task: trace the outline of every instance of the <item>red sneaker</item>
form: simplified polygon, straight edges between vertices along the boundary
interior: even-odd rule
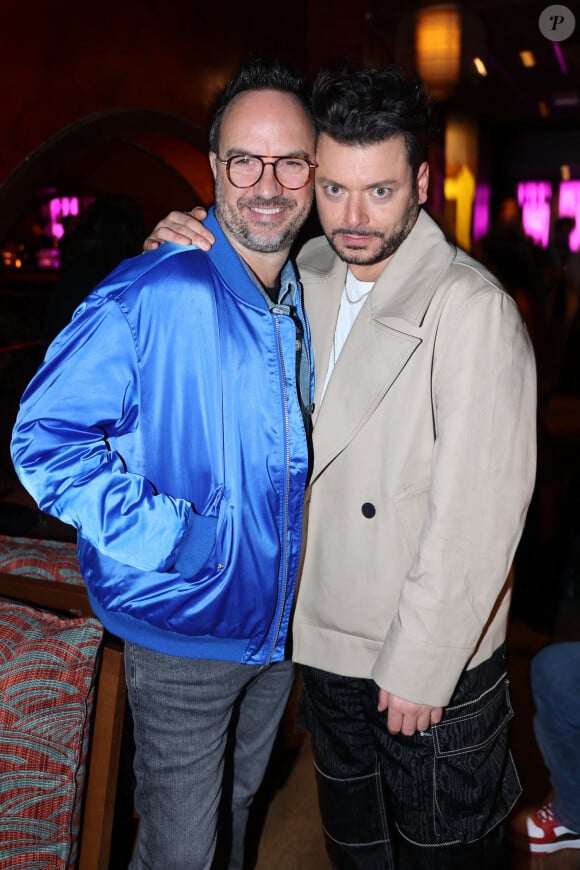
[[[550,804],[546,804],[540,808],[526,819],[526,824],[530,851],[537,853],[550,853],[565,849],[580,849],[580,833],[575,832],[560,824],[554,815]]]

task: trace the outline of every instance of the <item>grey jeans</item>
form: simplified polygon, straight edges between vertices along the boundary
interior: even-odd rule
[[[134,722],[136,791],[134,804],[140,815],[139,834],[130,870],[209,870],[215,853],[226,751],[232,746],[233,782],[231,808],[231,856],[228,868],[243,868],[244,839],[250,806],[263,778],[280,721],[292,686],[294,671],[292,662],[281,662],[262,667],[218,661],[179,658],[160,654],[127,642],[125,653],[128,694]]]

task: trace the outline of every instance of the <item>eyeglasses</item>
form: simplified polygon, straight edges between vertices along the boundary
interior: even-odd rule
[[[286,189],[295,190],[303,188],[311,181],[313,170],[317,167],[318,163],[310,163],[307,158],[296,156],[279,157],[267,155],[264,156],[242,154],[233,155],[226,160],[217,158],[218,162],[226,166],[226,174],[231,184],[238,188],[248,188],[258,183],[262,177],[266,165],[272,165],[274,175],[279,184]],[[271,162],[265,164],[266,160]]]

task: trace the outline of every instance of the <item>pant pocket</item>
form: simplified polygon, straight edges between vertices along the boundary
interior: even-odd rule
[[[350,846],[363,846],[385,840],[384,811],[381,807],[380,779],[376,771],[363,775],[341,778],[327,775],[315,764],[320,814],[326,836],[339,843]]]
[[[509,813],[521,792],[520,783],[508,745],[508,725],[513,715],[506,678],[479,699],[449,709],[441,723],[432,727],[434,754],[433,809],[437,827],[444,839],[468,843],[483,837]]]
[[[388,831],[379,773],[378,769],[368,774],[345,778],[329,776],[316,766],[316,773],[320,812],[325,839],[326,851],[333,867],[339,870],[394,870],[394,863]]]

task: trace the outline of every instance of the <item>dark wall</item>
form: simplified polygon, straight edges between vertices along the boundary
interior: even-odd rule
[[[297,0],[289,5],[255,0],[250,4],[225,0],[219,3],[196,2],[171,4],[157,0],[103,0],[98,5],[66,1],[46,3],[33,0],[27,3],[12,2],[3,8],[0,37],[3,91],[0,119],[0,185],[30,153],[61,129],[83,117],[112,108],[145,108],[166,112],[205,127],[212,98],[249,52],[276,55],[309,73],[324,63],[345,59],[360,61],[364,53],[365,3],[353,4],[338,0]]]

